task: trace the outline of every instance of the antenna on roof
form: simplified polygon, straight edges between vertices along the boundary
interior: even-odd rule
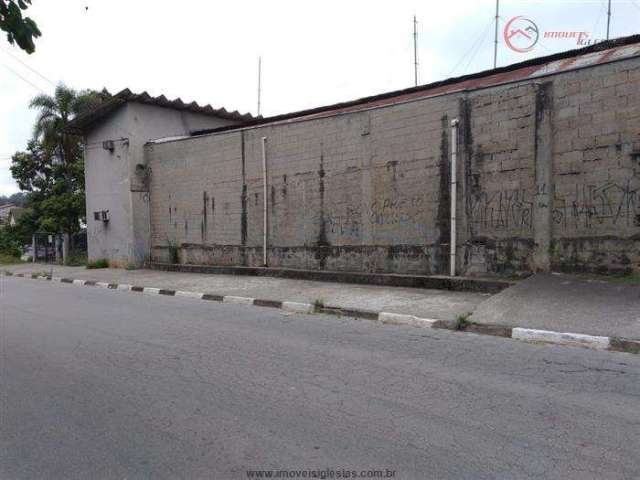
[[[494,57],[493,68],[495,69],[497,66],[498,43],[498,35],[499,13],[499,0],[496,0],[495,26],[494,41]]]
[[[417,35],[418,37],[417,29],[417,19],[414,13],[413,22],[413,32],[414,54],[414,83],[416,87],[418,84],[418,67],[417,46]]]
[[[609,40],[610,36],[610,31],[611,11],[611,0],[608,1],[607,21],[606,35],[606,39]]]
[[[261,112],[261,73],[262,67],[261,56],[259,56],[258,61],[258,85],[257,106],[257,115],[260,116]]]

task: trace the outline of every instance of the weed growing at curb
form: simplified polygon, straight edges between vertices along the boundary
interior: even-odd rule
[[[472,314],[471,312],[466,312],[468,313],[458,315],[455,322],[455,329],[458,330],[463,330],[470,324],[469,319]]]
[[[323,300],[321,299],[315,299],[313,303],[313,309],[314,313],[321,313],[325,306]]]

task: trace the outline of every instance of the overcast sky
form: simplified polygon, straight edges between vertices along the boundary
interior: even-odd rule
[[[243,112],[256,113],[258,55],[263,57],[263,115],[271,115],[370,95],[413,85],[413,14],[418,18],[419,83],[425,83],[492,68],[494,0],[419,1],[409,0],[321,0],[238,0],[231,2],[196,0],[181,2],[165,0],[75,0],[54,1],[34,0],[29,12],[43,33],[32,56],[23,53],[0,36],[0,195],[18,191],[8,169],[12,153],[24,148],[31,135],[35,113],[28,108],[29,99],[41,91],[50,93],[59,81],[77,89],[106,87],[113,94],[126,87],[134,91],[182,99]],[[606,29],[606,0],[549,0],[539,1],[501,0],[498,66],[577,47],[575,40],[543,38],[545,31],[584,31],[592,38],[604,38]],[[504,46],[503,27],[514,16],[524,16],[536,23],[541,38],[529,53],[518,53]],[[638,33],[640,21],[640,1],[612,1],[611,37]]]

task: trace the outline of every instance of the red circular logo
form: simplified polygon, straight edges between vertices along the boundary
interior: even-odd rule
[[[522,16],[518,16],[511,19],[506,23],[503,34],[506,45],[511,49],[520,53],[525,53],[531,51],[537,43],[539,36],[538,26],[531,20]]]

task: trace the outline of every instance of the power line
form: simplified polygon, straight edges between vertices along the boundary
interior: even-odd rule
[[[475,41],[469,49],[462,57],[448,75],[451,76],[466,59],[468,55],[472,53],[476,48],[478,43],[482,41],[485,37],[493,23],[493,20],[487,24]]]
[[[45,91],[27,79],[7,65],[3,63],[2,65],[8,70],[26,83],[28,84],[37,90],[44,94],[48,94]]]
[[[50,84],[55,87],[56,85],[55,83],[42,74],[15,55],[7,50],[3,48],[0,48],[0,51],[2,51],[24,66],[31,71]]]
[[[475,50],[472,54],[464,68],[463,73],[465,75],[469,67],[479,51],[487,37],[488,32],[489,34],[489,28],[484,34],[482,38],[478,44]]]

